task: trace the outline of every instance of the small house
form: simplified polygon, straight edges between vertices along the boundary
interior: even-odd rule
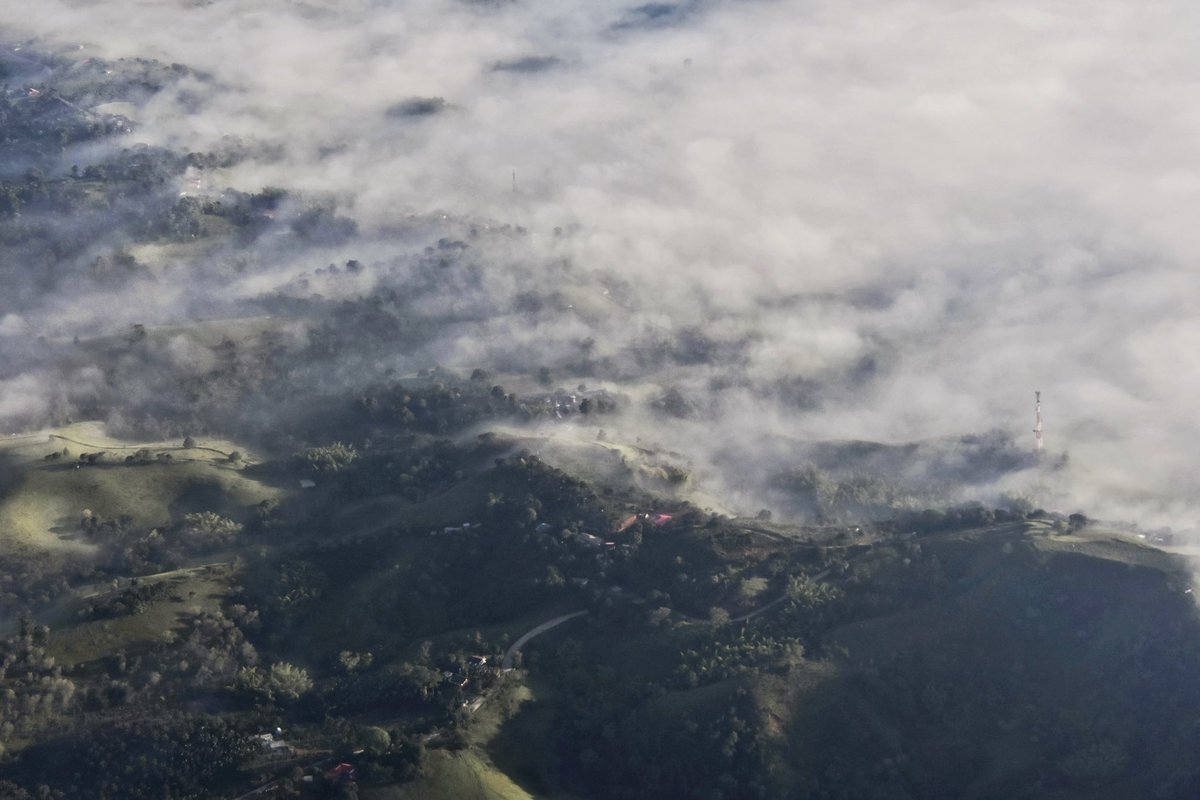
[[[333,783],[347,783],[355,781],[357,777],[357,772],[355,766],[342,761],[326,772],[326,779]]]
[[[262,733],[254,737],[261,751],[274,755],[288,755],[291,751],[291,747],[279,734],[267,733]]]

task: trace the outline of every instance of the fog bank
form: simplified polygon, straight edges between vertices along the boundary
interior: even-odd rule
[[[151,57],[192,71],[146,100],[124,145],[137,141],[181,152],[210,151],[235,138],[260,155],[205,171],[197,193],[277,187],[330,200],[358,229],[352,240],[257,240],[244,271],[227,270],[229,252],[187,253],[172,270],[115,287],[99,307],[96,291],[38,293],[0,319],[0,341],[180,321],[235,313],[263,295],[351,297],[391,288],[423,298],[414,311],[445,322],[421,347],[390,355],[398,371],[433,363],[516,371],[551,367],[559,384],[601,380],[639,399],[620,425],[686,454],[710,480],[737,488],[739,473],[776,437],[770,457],[788,463],[787,441],[843,439],[898,443],[1005,430],[1017,448],[1032,449],[1033,391],[1043,392],[1047,449],[1070,457],[1063,470],[1000,475],[987,491],[1024,494],[1059,509],[1187,528],[1197,525],[1196,423],[1200,234],[1190,216],[1200,191],[1199,12],[1180,3],[1095,3],[1084,9],[1023,1],[1012,3],[687,2],[638,6],[612,2],[293,2],[48,2],[9,22],[9,37],[31,37],[73,58]],[[65,393],[40,377],[40,359],[11,344],[0,415],[16,416]],[[464,243],[445,273],[421,272],[425,248],[441,240]],[[314,269],[351,258],[368,266],[355,277],[315,278]],[[686,412],[664,418],[652,401],[671,388],[687,401]],[[349,364],[338,380],[366,380]],[[171,357],[190,362],[183,343]]]

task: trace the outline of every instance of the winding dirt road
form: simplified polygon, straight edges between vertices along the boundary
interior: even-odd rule
[[[512,669],[515,658],[525,644],[532,639],[572,619],[588,614],[587,609],[563,615],[544,622],[524,634],[519,638],[506,650],[501,663],[501,669],[506,670]]]

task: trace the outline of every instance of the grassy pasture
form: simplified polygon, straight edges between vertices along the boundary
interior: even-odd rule
[[[216,564],[194,568],[182,569],[140,579],[146,585],[165,583],[170,587],[169,595],[151,602],[144,612],[112,619],[71,621],[89,600],[101,599],[120,590],[107,590],[76,599],[59,610],[64,623],[52,625],[53,631],[47,650],[61,663],[85,664],[111,655],[120,650],[136,649],[139,644],[160,640],[169,631],[178,632],[185,628],[184,620],[204,612],[216,613],[229,592],[235,574],[232,565]]]
[[[231,514],[281,494],[280,490],[246,476],[239,466],[228,462],[227,453],[240,449],[232,441],[203,439],[193,448],[184,449],[179,442],[129,442],[108,436],[100,423],[84,423],[0,441],[0,553],[25,554],[88,555],[96,549],[78,534],[80,516],[85,508],[107,519],[129,516],[138,526],[162,526],[186,512],[210,510]],[[142,449],[171,455],[172,463],[125,464],[124,458]],[[79,466],[78,457],[80,453],[106,451],[105,462],[92,466]],[[70,454],[48,462],[44,457],[66,448]]]
[[[699,507],[730,516],[735,514],[716,495],[707,491],[695,475],[680,483],[672,483],[668,475],[668,468],[685,466],[681,459],[640,446],[598,439],[593,428],[570,425],[543,426],[541,435],[531,434],[528,430],[493,426],[488,429],[515,443],[518,447],[527,449],[547,463],[591,484],[636,489],[669,495],[674,499],[687,501]]]
[[[423,776],[410,783],[397,786],[363,789],[364,800],[533,800],[534,796],[524,790],[493,765],[487,756],[472,748],[461,751],[433,750],[428,753]]]

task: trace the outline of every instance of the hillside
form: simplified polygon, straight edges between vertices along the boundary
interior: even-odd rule
[[[1199,345],[1191,213],[1195,31],[1181,8],[1007,4],[588,3],[150,2],[44,0],[0,35],[0,800],[1195,800],[1200,797],[1200,620],[1193,590],[1200,539],[1191,357]]]
[[[522,766],[533,787],[567,786],[602,797],[754,797],[1190,797],[1197,775],[1180,756],[1197,745],[1195,732],[1178,726],[1178,710],[1200,699],[1196,667],[1200,633],[1187,563],[1104,530],[1061,536],[1034,525],[1010,525],[882,541],[848,562],[845,571],[825,583],[830,593],[796,597],[776,613],[726,630],[709,643],[686,623],[639,635],[625,645],[641,655],[632,663],[611,647],[612,628],[574,631],[576,643],[545,653],[534,672],[555,686],[551,707],[519,714],[512,723],[514,734],[530,735],[523,714],[552,715],[543,742],[560,765],[554,773]],[[703,644],[674,667],[653,667],[654,638]]]
[[[246,732],[266,718],[282,721],[311,759],[336,757],[383,730],[391,745],[353,756],[365,796],[590,797],[899,797],[1187,797],[1195,735],[1178,724],[1179,709],[1200,698],[1200,638],[1188,564],[1126,532],[1048,515],[970,507],[917,514],[872,526],[802,525],[713,515],[610,471],[615,444],[599,442],[549,447],[510,428],[448,441],[417,436],[364,438],[267,461],[224,440],[132,442],[109,437],[99,425],[80,425],[5,442],[9,481],[3,511],[11,521],[9,559],[76,549],[65,563],[94,563],[70,588],[43,589],[46,600],[6,647],[30,671],[9,688],[33,698],[53,679],[73,688],[39,713],[13,716],[10,773],[20,780],[46,780],[47,724],[92,709],[76,737],[134,714],[159,718],[200,701]],[[528,642],[511,673],[498,669],[504,648],[541,623],[576,610],[590,613]],[[242,769],[221,779],[233,785],[263,781],[277,767],[231,755]],[[50,518],[57,503],[90,504],[71,524]],[[60,455],[58,445],[104,455],[94,464]],[[631,448],[623,458],[651,462],[654,454]],[[558,469],[529,451],[534,446],[570,469]]]
[[[98,545],[83,534],[82,515],[108,520],[128,519],[132,525],[148,528],[167,526],[189,512],[210,511],[239,515],[261,502],[279,498],[281,491],[245,475],[244,468],[255,460],[254,454],[235,443],[219,439],[203,439],[186,448],[179,442],[137,442],[111,437],[100,424],[79,424],[0,440],[0,554],[41,553],[60,555],[95,555]],[[236,461],[229,460],[232,453],[239,453]]]
[[[1051,514],[971,505],[899,515],[871,524],[809,524],[728,516],[688,503],[691,477],[658,482],[649,476],[673,462],[651,449],[592,438],[584,426],[536,432],[507,421],[536,407],[470,382],[424,376],[377,389],[378,401],[331,405],[321,443],[273,459],[219,437],[154,442],[119,439],[95,423],[50,430],[4,441],[7,592],[29,617],[8,620],[6,687],[25,700],[8,711],[4,775],[24,785],[48,781],[69,795],[95,775],[63,771],[56,753],[95,750],[136,718],[164,724],[156,763],[177,779],[319,797],[328,760],[347,759],[365,796],[807,798],[1057,797],[1188,796],[1195,774],[1186,755],[1200,742],[1179,714],[1200,698],[1200,639],[1189,564],[1127,531]],[[176,725],[200,725],[221,749],[221,776],[192,772],[174,743]],[[253,757],[242,748],[261,727],[286,729],[288,759]],[[541,623],[570,615],[569,620],[501,657]],[[112,791],[143,791],[114,777]]]

